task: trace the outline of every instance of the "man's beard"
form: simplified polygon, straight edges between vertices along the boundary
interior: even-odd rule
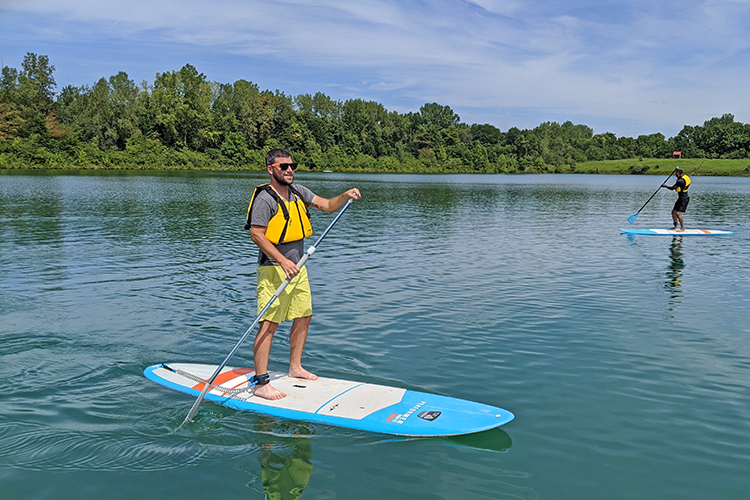
[[[274,169],[273,172],[273,176],[277,182],[278,182],[282,185],[287,186],[291,185],[293,181],[288,181],[283,175],[283,171]]]

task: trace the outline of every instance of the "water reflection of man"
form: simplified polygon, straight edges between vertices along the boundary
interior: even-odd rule
[[[269,500],[298,500],[309,481],[312,474],[313,467],[310,461],[312,457],[312,448],[308,439],[301,439],[294,442],[289,453],[281,453],[274,451],[270,445],[263,446],[259,461],[261,465],[261,479],[264,493]]]
[[[683,249],[683,236],[673,236],[672,242],[670,246],[670,263],[668,267],[667,274],[668,279],[666,286],[671,292],[671,298],[676,298],[682,296],[681,282],[684,268]]]
[[[689,201],[688,189],[691,183],[691,179],[678,167],[676,167],[675,175],[677,179],[674,185],[670,186],[664,184],[660,185],[670,190],[675,190],[679,194],[672,211],[673,227],[670,229],[680,232],[684,232],[685,229],[684,224],[683,215],[687,208]]]

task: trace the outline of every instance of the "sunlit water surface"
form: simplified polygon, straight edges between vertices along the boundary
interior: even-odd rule
[[[499,430],[470,439],[405,439],[274,419],[205,402],[194,424],[179,427],[194,400],[144,379],[143,368],[162,361],[220,363],[255,317],[255,247],[242,227],[251,189],[265,178],[253,174],[0,175],[0,497],[10,499],[242,498],[371,499],[742,499],[750,497],[750,251],[750,179],[695,177],[687,227],[733,230],[729,237],[626,237],[619,227],[667,227],[674,193],[658,193],[631,226],[626,221],[657,188],[662,176],[443,176],[298,174],[298,181],[325,198],[357,185],[365,197],[349,209],[309,262],[315,312],[305,356],[306,367],[320,375],[398,386],[484,402],[514,411],[517,419]],[[284,370],[289,354],[284,325],[273,346],[272,369]],[[252,341],[246,342],[230,364],[252,366]],[[333,215],[314,213],[318,235]]]

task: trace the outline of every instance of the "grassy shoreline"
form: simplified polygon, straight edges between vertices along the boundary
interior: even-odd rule
[[[522,174],[557,173],[632,175],[668,175],[678,166],[689,175],[704,176],[750,176],[750,160],[746,159],[656,159],[639,158],[634,159],[591,161],[563,167],[547,166],[522,171],[510,169],[504,172],[491,173]],[[140,163],[137,167],[120,165],[116,166],[108,165],[103,166],[90,163],[86,165],[20,165],[16,162],[12,166],[0,164],[0,173],[27,171],[63,171],[134,172],[157,171],[166,172],[187,171],[264,173],[263,165],[251,164],[242,167],[210,162],[200,162],[196,164],[189,161],[178,165],[167,165],[151,166],[146,163]],[[480,174],[484,172],[455,171],[450,168],[426,169],[422,168],[412,169],[383,169],[371,166],[328,167],[311,169],[300,164],[300,170],[310,172],[363,173],[444,174],[459,173]]]
[[[593,161],[577,164],[574,168],[574,173],[599,174],[630,174],[653,175],[668,175],[678,166],[689,175],[706,176],[750,176],[750,160],[746,159],[737,160],[733,159],[648,159],[637,159]]]

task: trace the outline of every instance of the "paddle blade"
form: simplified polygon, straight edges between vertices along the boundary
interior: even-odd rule
[[[628,222],[632,224],[633,223],[634,223],[638,215],[638,212],[635,213],[628,217]]]

